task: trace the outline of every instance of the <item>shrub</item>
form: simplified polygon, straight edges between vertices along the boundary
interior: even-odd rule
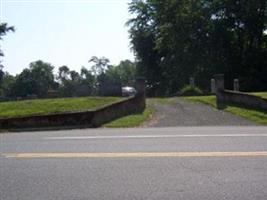
[[[190,86],[192,85],[185,85],[180,91],[180,95],[185,96],[194,96],[203,95],[203,91],[199,88],[195,86],[195,87]]]

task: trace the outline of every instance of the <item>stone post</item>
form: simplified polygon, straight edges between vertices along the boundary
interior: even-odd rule
[[[234,84],[233,85],[234,91],[239,91],[239,79],[234,79]]]
[[[195,81],[193,77],[191,77],[190,76],[189,83],[191,87],[195,87]]]
[[[143,77],[136,77],[135,84],[135,88],[137,91],[137,95],[136,93],[135,98],[137,98],[141,101],[139,101],[140,103],[140,107],[143,111],[145,109],[146,105],[145,89],[145,78]]]
[[[211,79],[211,93],[214,94],[216,93],[216,90],[215,79]]]
[[[216,104],[218,109],[222,109],[223,107],[224,98],[223,93],[225,88],[224,87],[224,74],[216,74],[215,76],[214,74],[215,84],[216,92],[215,90],[216,96]]]

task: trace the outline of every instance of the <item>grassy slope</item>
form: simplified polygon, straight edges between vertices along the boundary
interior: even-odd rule
[[[258,110],[253,109],[235,105],[226,105],[225,111],[229,112],[242,117],[258,123],[260,124],[267,125],[267,112],[265,112]],[[214,107],[216,106],[216,100],[215,96],[198,96],[196,97],[183,97],[184,99],[197,102],[201,102]],[[267,96],[267,93],[261,93],[261,96]]]
[[[267,98],[267,92],[257,92],[255,93],[249,93],[254,95],[256,96],[259,96],[263,98]]]
[[[118,97],[81,97],[77,98],[68,98],[50,99],[34,100],[30,100],[11,102],[4,102],[0,103],[0,117],[8,117],[23,116],[39,114],[61,113],[62,112],[75,111],[90,110],[123,99]]]

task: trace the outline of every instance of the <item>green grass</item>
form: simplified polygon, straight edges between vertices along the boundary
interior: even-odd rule
[[[152,105],[152,104],[156,102],[165,105],[163,104],[168,104],[172,103],[175,99],[176,98],[172,98],[162,97],[161,98],[159,97],[155,98],[148,98],[147,100],[148,104]]]
[[[267,92],[258,92],[254,93],[249,93],[256,96],[259,96],[263,98],[267,98]]]
[[[47,114],[67,112],[76,111],[93,110],[97,108],[111,103],[116,101],[123,100],[119,97],[79,97],[77,98],[66,98],[33,100],[16,101],[10,102],[4,102],[0,103],[0,118],[26,116],[41,114]]]
[[[182,97],[183,99],[195,102],[199,102],[215,107],[216,105],[216,97],[214,96],[191,96],[189,97]]]
[[[267,125],[267,112],[241,106],[238,105],[228,104],[226,105],[225,106],[224,111],[226,111],[239,116],[247,119],[252,121],[263,125]],[[195,96],[193,97],[183,97],[183,99],[196,102],[200,102],[214,107],[216,106],[216,97],[214,96]],[[267,93],[263,93],[264,95]]]
[[[113,121],[104,125],[103,126],[103,127],[110,128],[120,128],[135,127],[140,125],[150,117],[153,112],[153,110],[151,107],[147,107],[142,113],[138,113],[123,117]]]

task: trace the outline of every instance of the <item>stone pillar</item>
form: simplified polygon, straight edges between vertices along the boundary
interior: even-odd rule
[[[190,76],[189,83],[191,87],[195,87],[195,81],[193,77],[191,77]]]
[[[224,86],[224,74],[218,74],[214,75],[216,89],[216,93],[224,90],[225,89]]]
[[[211,79],[211,93],[214,94],[216,93],[216,90],[215,79]]]
[[[135,88],[137,91],[137,95],[136,93],[135,98],[137,98],[141,101],[139,101],[140,103],[140,107],[142,110],[145,109],[146,105],[145,89],[146,86],[145,85],[145,78],[143,77],[136,77],[135,84]]]
[[[225,88],[224,87],[224,74],[216,74],[215,76],[214,74],[215,84],[216,92],[215,90],[216,96],[216,104],[218,109],[222,109],[223,107],[224,98],[223,93]]]
[[[144,96],[145,94],[145,78],[143,77],[136,77],[135,84],[135,88],[137,91],[137,95],[140,96]]]
[[[234,91],[239,91],[239,80],[238,79],[234,79],[234,81],[233,85]]]

